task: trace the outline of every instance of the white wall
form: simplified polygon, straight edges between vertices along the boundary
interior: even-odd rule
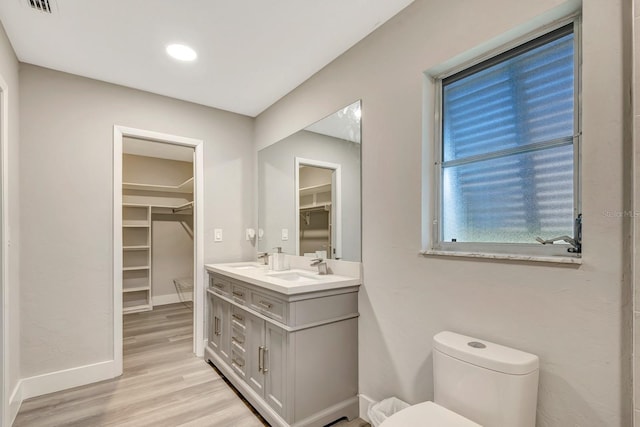
[[[23,64],[20,73],[21,103],[20,206],[22,210],[22,255],[25,262],[21,264],[22,378],[113,359],[112,266],[113,243],[112,232],[112,157],[114,124],[195,138],[204,140],[205,180],[205,262],[242,260],[253,256],[255,250],[244,238],[244,228],[253,223],[254,152],[252,146],[253,120],[243,116],[122,87]],[[224,228],[225,241],[213,244],[213,228]]]
[[[19,280],[19,227],[20,221],[18,197],[19,193],[18,164],[19,109],[18,61],[5,33],[3,28],[0,24],[0,75],[8,86],[8,131],[8,217],[10,246],[8,257],[8,281],[7,285],[8,291],[7,298],[2,308],[7,310],[9,335],[7,339],[8,348],[3,348],[3,357],[7,362],[8,371],[5,379],[8,395],[2,397],[6,402],[17,385],[20,377],[20,316],[19,307],[20,303],[19,294],[20,289]]]
[[[504,0],[435,2],[416,0],[412,5],[259,116],[256,121],[256,149],[260,149],[313,122],[355,99],[362,98],[363,154],[363,246],[364,284],[360,292],[360,392],[376,400],[393,395],[413,403],[433,397],[431,336],[446,329],[494,341],[540,355],[541,363],[537,426],[628,426],[631,422],[630,303],[629,286],[625,284],[624,239],[626,230],[622,219],[604,216],[603,211],[622,211],[626,195],[623,191],[623,24],[622,0],[583,0],[583,164],[584,265],[575,268],[529,263],[482,261],[418,256],[421,246],[422,102],[423,72],[506,33],[513,35],[534,21],[541,22],[568,6],[562,0],[518,1]]]

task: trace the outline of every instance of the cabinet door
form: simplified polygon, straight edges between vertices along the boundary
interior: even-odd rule
[[[219,332],[220,324],[220,312],[219,314],[220,306],[216,302],[218,299],[213,295],[209,293],[208,296],[208,308],[209,312],[208,321],[208,344],[211,349],[217,354],[219,354],[220,338]]]
[[[263,371],[264,345],[265,325],[265,321],[247,312],[246,315],[246,344],[245,348],[247,357],[246,362],[247,369],[246,372],[246,378],[248,383],[260,396],[264,396],[264,391],[265,375]]]
[[[231,363],[231,305],[227,301],[221,300],[217,300],[220,302],[221,324],[220,347],[220,355],[226,363]]]
[[[265,379],[265,392],[264,396],[269,405],[280,415],[286,419],[287,385],[287,365],[288,333],[280,328],[267,322],[266,321],[265,334],[264,367]]]
[[[230,360],[230,333],[231,329],[230,310],[230,304],[209,293],[210,301],[210,310],[209,339],[210,347],[228,364]]]

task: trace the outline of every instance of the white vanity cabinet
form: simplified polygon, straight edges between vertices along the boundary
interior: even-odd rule
[[[358,286],[351,285],[342,288],[290,294],[284,294],[250,283],[209,271],[208,303],[209,331],[205,358],[213,363],[272,426],[322,426],[344,417],[351,419],[358,417],[357,378],[357,298]]]

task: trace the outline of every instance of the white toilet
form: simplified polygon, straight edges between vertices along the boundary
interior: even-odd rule
[[[423,402],[400,411],[385,420],[379,427],[403,427],[422,426],[445,427],[535,427],[539,364],[538,356],[496,344],[450,332],[444,330],[433,337],[434,402]]]

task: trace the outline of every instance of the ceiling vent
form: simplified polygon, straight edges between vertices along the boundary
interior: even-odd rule
[[[54,0],[26,0],[27,4],[34,10],[50,14],[53,13]]]

